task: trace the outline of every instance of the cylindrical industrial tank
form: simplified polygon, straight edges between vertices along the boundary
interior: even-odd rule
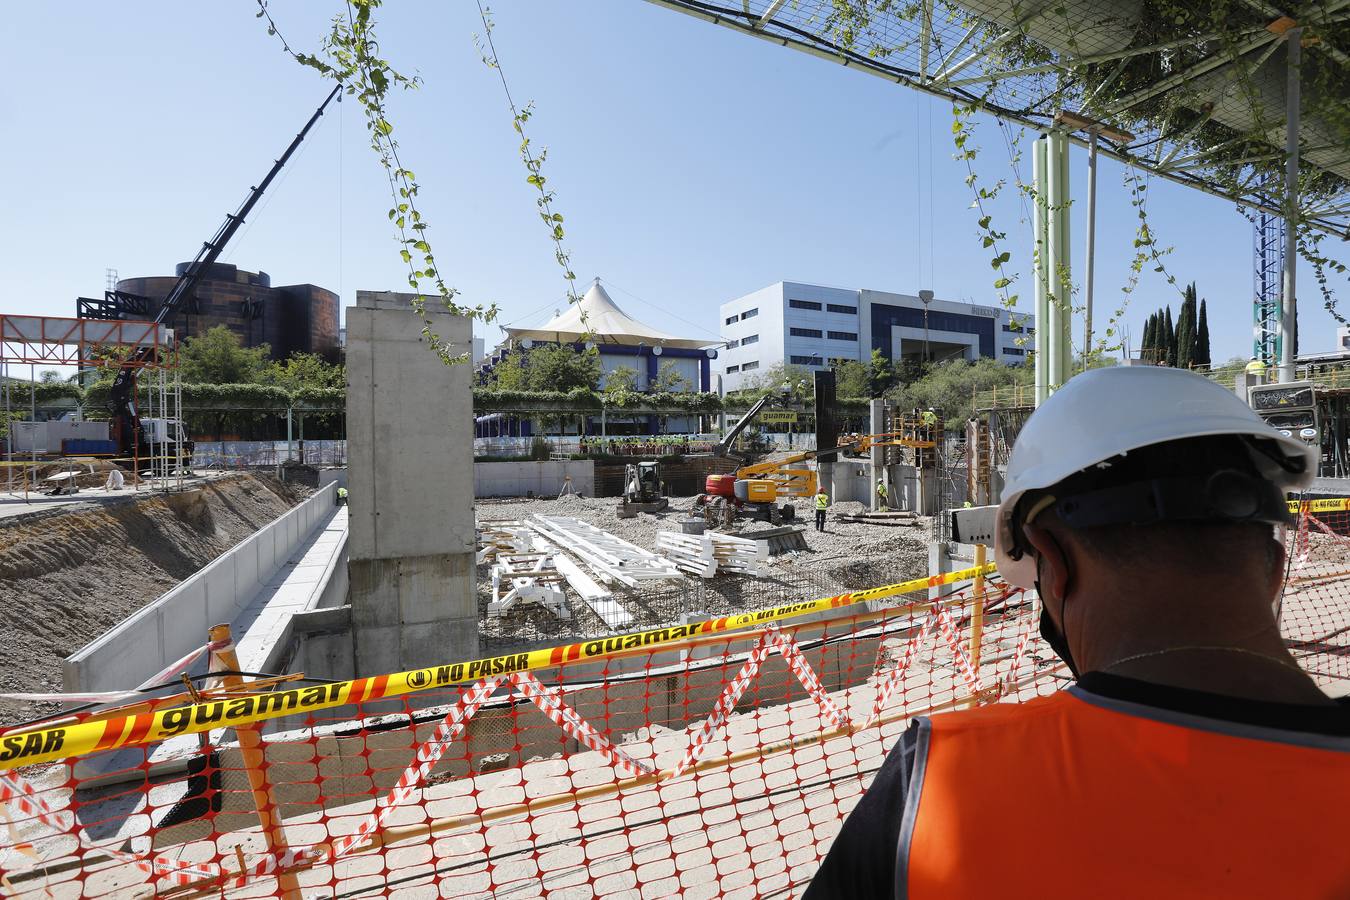
[[[248,272],[228,263],[214,263],[194,291],[194,297],[167,321],[178,340],[198,336],[217,326],[224,326],[237,335],[243,347],[267,345],[272,359],[283,359],[296,352],[315,353],[335,361],[339,351],[339,297],[333,292],[312,284],[273,287],[267,272]],[[117,290],[151,299],[147,312],[123,312],[124,319],[154,318],[167,295],[190,264],[181,262],[176,268],[176,276],[130,277],[119,281]]]

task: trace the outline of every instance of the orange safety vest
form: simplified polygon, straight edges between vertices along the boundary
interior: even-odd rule
[[[1261,897],[1350,898],[1350,829],[1343,820],[1350,803],[1350,739],[1225,722],[1108,698],[1073,688],[1019,705],[999,705],[923,719],[897,853],[897,898],[1033,897],[1098,898]]]

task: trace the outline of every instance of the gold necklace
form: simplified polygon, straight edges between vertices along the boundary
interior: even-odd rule
[[[1189,651],[1204,651],[1238,653],[1259,658],[1267,662],[1297,671],[1301,674],[1307,674],[1296,664],[1292,664],[1258,652],[1239,647],[1211,645],[1186,645],[1141,653],[1125,657],[1106,666],[1101,670],[1108,671],[1128,662],[1165,655],[1171,653]]]

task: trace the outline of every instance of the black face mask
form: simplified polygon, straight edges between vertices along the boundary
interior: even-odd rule
[[[1039,576],[1039,569],[1040,563],[1038,558],[1037,563],[1037,578],[1035,582],[1037,593],[1041,600],[1042,608],[1040,615],[1039,631],[1041,636],[1056,654],[1068,667],[1076,680],[1079,676],[1079,671],[1074,661],[1065,635],[1054,622],[1048,614],[1045,603],[1045,595],[1041,588]]]

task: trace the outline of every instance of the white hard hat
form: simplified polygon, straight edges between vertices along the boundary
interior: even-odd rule
[[[1019,499],[1028,491],[1048,488],[1094,465],[1146,446],[1191,438],[1226,435],[1250,436],[1270,441],[1284,461],[1258,460],[1261,474],[1285,492],[1309,485],[1316,473],[1317,449],[1301,440],[1285,436],[1265,422],[1232,392],[1201,376],[1173,368],[1144,366],[1094,369],[1074,377],[1037,409],[1018,435],[1008,466],[996,523],[995,545],[997,569],[1007,582],[1030,589],[1036,580],[1035,562],[1029,553],[1013,559],[1012,515]]]

